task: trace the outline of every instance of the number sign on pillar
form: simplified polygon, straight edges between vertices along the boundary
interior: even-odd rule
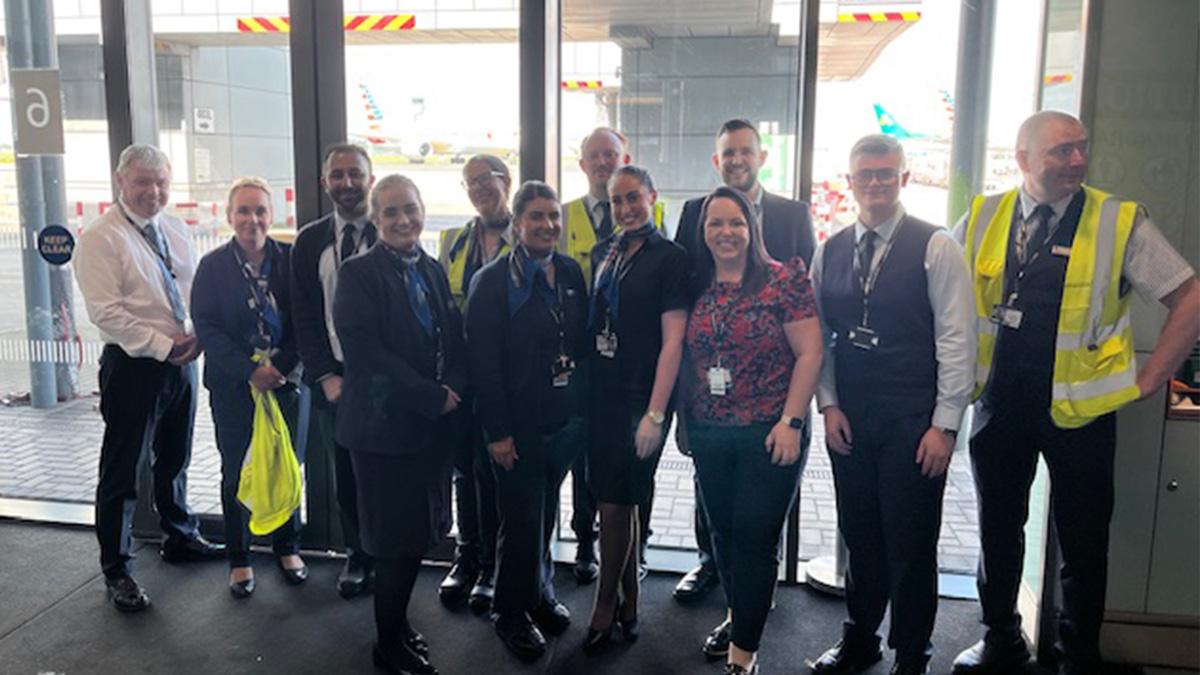
[[[59,73],[58,69],[13,69],[10,73],[14,114],[16,121],[16,154],[21,155],[64,154],[62,97],[60,92]]]

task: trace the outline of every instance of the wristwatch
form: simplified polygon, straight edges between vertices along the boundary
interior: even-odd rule
[[[648,410],[645,415],[650,419],[650,421],[657,425],[662,425],[665,421],[665,415],[662,411],[652,410]]]
[[[780,420],[791,428],[798,430],[802,429],[804,421],[804,418],[794,417],[787,415],[783,415]]]
[[[934,427],[943,434],[947,435],[955,439],[957,438],[957,430],[948,428]]]

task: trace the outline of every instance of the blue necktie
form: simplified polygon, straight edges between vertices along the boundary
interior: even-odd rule
[[[164,280],[164,284],[174,317],[182,325],[186,323],[187,315],[181,293],[175,277],[167,264],[168,254],[164,246],[162,238],[153,222],[149,222],[141,231],[156,253],[155,257]]]

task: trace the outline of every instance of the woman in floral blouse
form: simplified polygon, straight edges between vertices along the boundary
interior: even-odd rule
[[[711,525],[716,561],[730,609],[722,629],[731,631],[732,641],[725,674],[739,675],[758,672],[755,655],[770,606],[777,573],[776,547],[805,462],[801,454],[801,431],[820,370],[822,346],[812,289],[801,259],[779,264],[766,254],[755,209],[740,191],[720,186],[705,200],[700,217],[704,255],[694,276],[693,305],[686,336],[687,363],[685,401],[689,441]]]

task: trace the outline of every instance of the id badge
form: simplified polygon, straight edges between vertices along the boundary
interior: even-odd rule
[[[707,371],[707,378],[710,394],[716,396],[725,396],[732,385],[732,379],[730,371],[726,368],[717,366],[712,366]]]
[[[596,336],[596,349],[599,354],[606,358],[614,358],[618,347],[618,341],[616,333],[606,332],[602,332]]]
[[[1013,330],[1019,329],[1022,321],[1023,315],[1022,311],[1008,305],[994,305],[990,318],[991,322]]]
[[[878,347],[880,341],[877,332],[869,328],[861,326],[857,327],[848,331],[847,338],[852,346],[865,351],[871,351]]]
[[[563,388],[569,386],[571,374],[575,368],[575,363],[568,355],[560,355],[553,364],[552,369],[552,386],[556,388]]]

